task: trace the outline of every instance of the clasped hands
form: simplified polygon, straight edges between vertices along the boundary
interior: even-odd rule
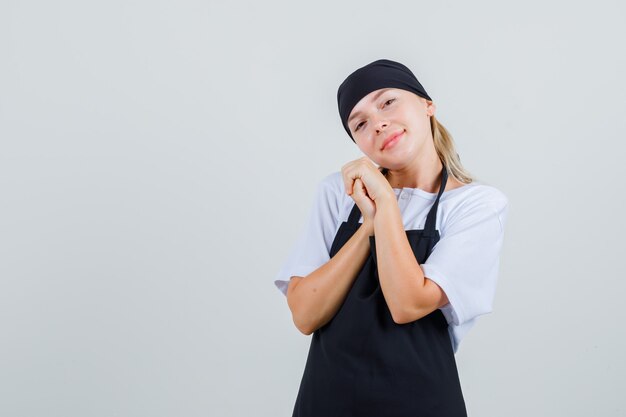
[[[359,208],[363,217],[363,224],[373,235],[374,221],[376,213],[376,204],[385,201],[395,201],[396,199],[393,189],[381,171],[382,168],[376,167],[370,159],[366,157],[360,158],[346,163],[341,170],[346,193],[351,196]]]

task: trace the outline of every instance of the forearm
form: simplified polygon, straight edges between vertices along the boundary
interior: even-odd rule
[[[396,201],[390,198],[382,199],[376,201],[377,210],[374,220],[374,227],[376,239],[376,252],[378,272],[381,289],[392,316],[396,322],[402,322],[408,311],[416,308],[415,303],[424,286],[424,277],[423,272],[417,261],[407,238],[399,208]]]
[[[299,279],[297,285],[288,291],[288,302],[296,326],[302,333],[310,334],[332,319],[344,301],[358,273],[361,269],[370,251],[369,236],[373,234],[373,225],[369,224],[361,225],[350,239],[344,245],[329,261],[305,277]]]

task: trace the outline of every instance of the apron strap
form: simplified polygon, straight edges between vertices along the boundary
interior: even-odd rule
[[[358,220],[360,219],[361,215],[360,209],[359,209],[357,204],[355,202],[351,211],[349,215],[348,222],[348,224],[355,227],[355,228],[359,225]]]
[[[440,198],[445,189],[447,182],[448,176],[447,169],[444,163],[443,165],[441,176],[441,182],[439,191],[437,196],[427,216],[423,236],[433,237],[437,235],[436,226],[436,219],[438,206]]]

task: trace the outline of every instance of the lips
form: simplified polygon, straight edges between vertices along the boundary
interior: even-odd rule
[[[403,130],[392,134],[386,138],[381,149],[383,151],[388,144],[390,142],[404,133],[404,131]]]

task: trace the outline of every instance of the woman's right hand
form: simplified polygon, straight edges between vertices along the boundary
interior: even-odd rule
[[[371,229],[369,235],[373,235],[374,218],[376,213],[376,208],[375,201],[368,196],[366,189],[361,180],[358,178],[354,181],[353,192],[351,196],[359,208],[363,217],[363,225]]]

